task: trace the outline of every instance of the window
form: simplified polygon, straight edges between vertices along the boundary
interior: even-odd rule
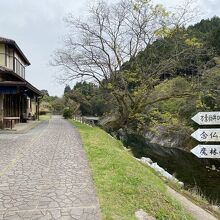
[[[25,78],[25,67],[21,64],[17,58],[14,58],[15,62],[14,61],[15,65],[15,69],[14,67],[15,74],[16,73],[23,78]]]

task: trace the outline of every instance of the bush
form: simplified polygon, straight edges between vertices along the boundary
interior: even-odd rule
[[[38,113],[41,115],[45,115],[51,112],[46,110],[42,110]]]
[[[66,119],[72,118],[73,114],[73,111],[71,109],[67,108],[66,107],[63,111],[63,117]]]

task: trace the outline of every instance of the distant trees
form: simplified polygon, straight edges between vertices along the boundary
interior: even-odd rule
[[[62,114],[65,107],[65,102],[63,97],[53,97],[52,101],[51,99],[52,112],[55,114]]]
[[[49,96],[49,92],[48,91],[44,89],[45,90],[41,90],[41,94],[44,96]]]
[[[66,85],[64,90],[64,94],[70,92],[71,90],[70,86],[68,85]]]
[[[51,112],[55,114],[64,114],[65,117],[68,118],[78,114],[80,115],[95,116],[101,116],[105,113],[110,112],[110,109],[112,109],[112,102],[110,99],[110,94],[109,94],[97,85],[93,83],[84,81],[83,82],[79,82],[75,84],[72,90],[68,84],[65,88],[63,97],[52,96],[46,95],[49,93],[45,91],[45,94],[41,100],[41,106],[40,110],[42,114],[45,114]]]
[[[45,114],[50,113],[61,114],[65,106],[64,105],[64,99],[56,96],[50,96],[48,91],[46,90],[41,90],[41,92],[43,95],[42,99],[40,101],[40,114]]]
[[[220,18],[215,16],[216,17],[214,17],[210,19],[203,19],[198,23],[194,25],[189,27],[189,31],[190,31],[197,37],[202,40],[203,43],[207,45],[207,47],[214,49],[219,55],[220,53]]]
[[[43,97],[40,101],[40,114],[46,114],[50,112],[51,112],[52,109],[51,104],[48,100],[49,100],[49,93],[46,89],[42,89],[44,90],[41,90],[41,93]]]
[[[101,116],[105,113],[109,111],[111,103],[112,102],[108,100],[108,102],[106,101],[109,96],[108,93],[106,96],[105,94],[101,88],[100,88],[96,85],[92,83],[88,83],[85,81],[83,82],[79,82],[74,86],[72,90],[64,94],[65,102],[66,102],[66,106],[70,107],[74,112],[76,114],[88,115],[93,116]],[[71,106],[70,102],[71,104],[72,102],[72,108]]]

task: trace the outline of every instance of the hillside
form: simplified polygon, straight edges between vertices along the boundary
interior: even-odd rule
[[[181,27],[174,29],[163,31],[158,34],[158,39],[151,44],[143,51],[139,52],[137,56],[132,58],[123,64],[121,70],[107,80],[103,80],[100,85],[95,84],[86,81],[78,83],[71,89],[66,90],[64,96],[64,105],[70,109],[71,114],[101,116],[103,119],[101,125],[104,129],[120,139],[125,140],[127,136],[132,134],[141,136],[151,143],[156,143],[162,146],[169,147],[177,147],[188,151],[195,145],[195,141],[190,138],[191,132],[198,126],[191,121],[191,117],[199,111],[215,111],[220,109],[218,86],[219,75],[218,40],[217,35],[213,35],[214,31],[217,31],[220,26],[220,19],[214,16],[214,18],[202,21],[188,28]]]

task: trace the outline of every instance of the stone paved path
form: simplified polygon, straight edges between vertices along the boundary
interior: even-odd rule
[[[29,132],[25,134],[0,134],[0,219],[8,220],[21,219],[45,220],[54,219],[65,220],[69,219],[84,220],[96,220],[100,219],[100,215],[99,208],[87,161],[80,140],[79,135],[69,123],[59,117],[54,116],[49,123],[45,122]]]

